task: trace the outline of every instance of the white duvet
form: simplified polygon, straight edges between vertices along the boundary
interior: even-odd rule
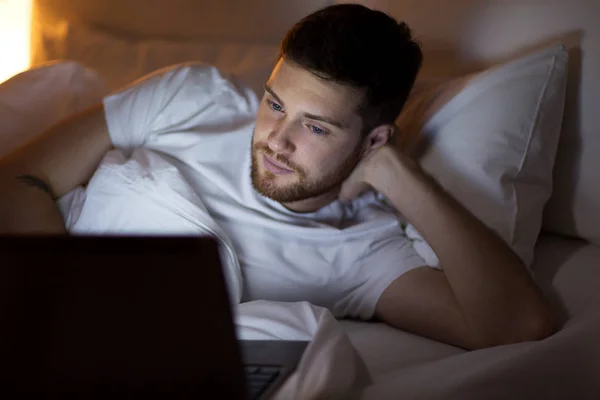
[[[112,150],[106,155],[86,188],[78,188],[60,199],[59,204],[67,228],[71,234],[175,234],[208,235],[219,238],[221,257],[235,316],[238,337],[243,339],[311,340],[297,370],[279,391],[277,397],[283,399],[308,399],[346,397],[352,390],[367,386],[372,381],[363,362],[337,321],[328,310],[305,302],[289,303],[266,301],[255,301],[240,304],[243,282],[239,263],[229,239],[208,214],[202,202],[175,167],[159,155],[141,147],[128,156],[120,150]]]

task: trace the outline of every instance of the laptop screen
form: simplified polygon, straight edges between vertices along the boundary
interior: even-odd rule
[[[97,396],[121,393],[158,395],[163,391],[171,396],[179,394],[218,394],[220,398],[243,398],[243,371],[217,245],[213,239],[196,237],[23,236],[0,238],[0,289],[3,293],[0,308],[0,349],[4,373],[3,380],[21,391],[35,393],[66,393]]]

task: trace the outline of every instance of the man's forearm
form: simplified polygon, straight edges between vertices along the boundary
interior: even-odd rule
[[[76,187],[87,182],[103,156],[111,147],[102,106],[100,105],[58,124],[29,144],[0,160],[0,233],[56,233],[65,232],[62,218],[55,204],[56,199]]]
[[[62,217],[56,204],[53,197],[47,192],[34,185],[26,184],[22,181],[13,175],[0,177],[0,212],[0,234],[61,234],[66,232]]]
[[[539,328],[533,325],[553,323],[544,299],[520,260],[504,241],[466,210],[436,183],[417,168],[412,168],[396,163],[387,187],[381,190],[400,212],[412,223],[434,250],[440,261],[452,290],[457,299],[466,322],[473,333],[483,341],[493,341],[497,334],[507,335],[510,331],[515,336],[531,336],[530,331]]]

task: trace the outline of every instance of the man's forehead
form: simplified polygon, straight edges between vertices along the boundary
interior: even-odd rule
[[[293,102],[298,105],[318,108],[321,112],[326,111],[333,113],[337,116],[349,118],[357,115],[358,105],[362,98],[361,92],[357,89],[318,77],[306,69],[284,59],[280,59],[266,85],[279,96],[283,102]],[[306,110],[306,112],[313,112],[318,110]]]

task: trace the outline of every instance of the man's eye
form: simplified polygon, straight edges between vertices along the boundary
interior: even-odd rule
[[[309,125],[309,127],[313,133],[318,135],[322,135],[326,133],[326,131],[318,127],[313,125]]]
[[[267,101],[267,102],[270,107],[273,111],[279,112],[283,111],[283,110],[282,106],[272,101],[268,100]]]

